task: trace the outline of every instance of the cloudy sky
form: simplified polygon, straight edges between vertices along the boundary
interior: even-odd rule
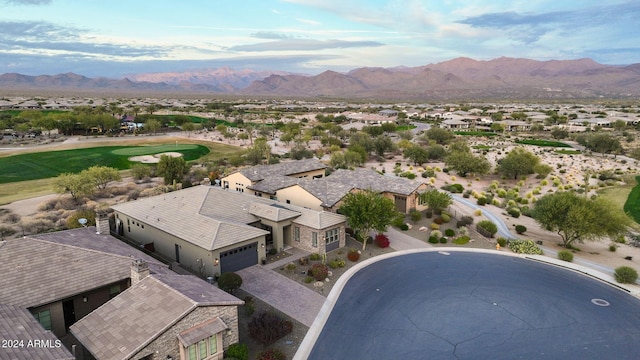
[[[344,71],[363,66],[419,66],[464,56],[486,61],[500,56],[529,58],[538,60],[591,58],[604,64],[623,64],[640,63],[640,1],[605,0],[227,0],[0,0],[0,73],[15,72],[31,75],[73,72],[89,76],[120,77],[130,73],[177,71],[228,66],[235,69],[278,70],[314,74],[327,70]]]

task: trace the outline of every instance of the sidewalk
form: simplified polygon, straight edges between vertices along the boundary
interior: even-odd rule
[[[389,246],[395,250],[398,251],[416,249],[427,248],[432,247],[429,243],[420,240],[406,234],[390,226],[387,230],[386,234],[389,238],[390,242]]]
[[[248,268],[243,269],[237,272],[243,279],[241,289],[288,315],[308,327],[310,327],[325,302],[326,298],[300,284],[293,281],[262,265],[255,265]],[[288,257],[286,263],[291,262],[291,257]]]

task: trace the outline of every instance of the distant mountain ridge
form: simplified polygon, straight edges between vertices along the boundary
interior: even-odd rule
[[[228,67],[177,72],[132,74],[123,79],[91,78],[72,73],[53,75],[30,76],[12,73],[0,75],[0,89],[84,90],[95,91],[198,93],[290,97],[313,97],[402,100],[511,99],[548,99],[637,98],[640,94],[640,64],[617,66],[600,64],[590,59],[540,61],[528,59],[502,57],[486,61],[462,58],[416,67],[401,66],[392,68],[368,67],[354,69],[344,74],[329,70],[315,76],[294,74],[278,71],[234,70]]]

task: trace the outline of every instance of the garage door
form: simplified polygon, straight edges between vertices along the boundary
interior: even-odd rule
[[[230,272],[234,272],[258,263],[258,253],[257,242],[251,244],[245,245],[220,253],[221,273]]]

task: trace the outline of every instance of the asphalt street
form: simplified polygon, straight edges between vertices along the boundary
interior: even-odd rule
[[[407,254],[382,260],[359,270],[346,284],[311,350],[309,359],[325,360],[334,359],[632,359],[637,359],[640,352],[640,300],[610,285],[566,269],[517,257],[452,251]]]

